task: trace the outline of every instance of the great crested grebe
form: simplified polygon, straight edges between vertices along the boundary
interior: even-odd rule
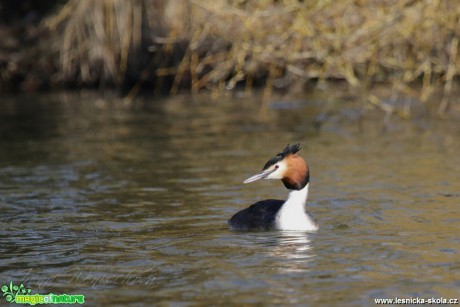
[[[313,220],[305,211],[305,205],[307,201],[310,177],[308,166],[304,159],[297,154],[301,149],[301,144],[295,144],[291,146],[287,144],[286,148],[266,163],[261,172],[245,180],[244,183],[248,183],[263,179],[280,179],[289,191],[288,197],[286,201],[270,199],[257,202],[249,207],[238,212],[228,220],[229,225],[232,230],[286,230],[309,231],[315,231],[319,229],[318,225]]]

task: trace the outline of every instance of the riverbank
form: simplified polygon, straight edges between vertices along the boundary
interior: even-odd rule
[[[132,97],[142,88],[152,89],[156,93],[176,93],[183,91],[211,90],[217,93],[230,90],[250,90],[255,87],[264,87],[268,95],[274,90],[286,91],[343,80],[353,89],[364,92],[375,85],[387,84],[395,95],[415,97],[422,103],[429,103],[434,93],[438,98],[440,88],[442,98],[435,101],[437,111],[443,113],[452,106],[452,90],[460,71],[458,54],[460,12],[456,1],[339,1],[233,1],[123,1],[71,0],[50,8],[47,13],[12,25],[0,25],[0,32],[5,39],[0,43],[1,91],[30,91],[82,87],[123,89]],[[370,95],[368,100],[372,104],[382,106],[380,97]]]

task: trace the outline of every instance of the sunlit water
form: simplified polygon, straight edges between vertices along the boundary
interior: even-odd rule
[[[394,117],[384,125],[384,115],[378,111],[362,111],[343,101],[304,97],[293,102],[274,101],[264,106],[257,97],[212,99],[206,96],[159,99],[152,97],[139,98],[132,107],[124,107],[113,99],[87,95],[60,94],[3,98],[0,107],[0,285],[24,283],[33,293],[84,294],[87,305],[205,304],[236,303],[318,305],[374,305],[374,298],[460,298],[460,126],[457,121],[425,117],[404,121]],[[234,213],[258,200],[285,197],[286,191],[280,182],[265,181],[243,186],[242,181],[260,170],[266,161],[286,145],[300,141],[304,148],[301,153],[309,163],[312,177],[308,210],[322,226],[317,233],[275,232],[235,232],[228,230],[226,220]]]

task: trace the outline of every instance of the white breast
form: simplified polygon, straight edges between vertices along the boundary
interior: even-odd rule
[[[319,227],[305,211],[305,205],[308,197],[308,193],[309,183],[301,190],[291,190],[289,194],[288,198],[277,213],[275,217],[274,229],[279,230],[315,231],[319,229]]]

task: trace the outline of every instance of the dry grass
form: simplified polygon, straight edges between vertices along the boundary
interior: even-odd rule
[[[280,1],[258,0],[254,1],[222,0],[155,1],[143,0],[130,1],[116,0],[70,0],[60,12],[46,21],[47,27],[57,31],[54,48],[59,52],[61,66],[66,77],[88,82],[97,79],[121,84],[130,70],[137,71],[138,84],[134,88],[134,94],[142,83],[153,81],[159,88],[169,82],[170,93],[176,93],[186,85],[194,92],[204,89],[218,91],[233,89],[238,83],[250,90],[254,84],[264,84],[268,95],[276,87],[284,88],[314,80],[345,80],[353,88],[368,88],[376,83],[386,82],[391,84],[395,92],[418,97],[422,101],[427,101],[435,88],[443,87],[444,97],[438,107],[442,113],[449,107],[449,97],[455,77],[459,75],[460,70],[457,52],[459,47],[460,7],[456,0],[417,1],[413,0],[308,0],[302,1],[288,0]],[[369,96],[369,102],[382,106],[379,98]],[[420,82],[420,90],[415,92],[411,86]]]
[[[55,47],[59,52],[62,70],[67,79],[79,78],[84,82],[90,82],[95,79],[109,79],[117,84],[121,83],[127,68],[129,51],[140,46],[142,27],[142,2],[117,0],[107,1],[86,1],[70,0],[56,15],[46,21],[46,27],[53,31],[57,29],[60,37],[54,37]]]

